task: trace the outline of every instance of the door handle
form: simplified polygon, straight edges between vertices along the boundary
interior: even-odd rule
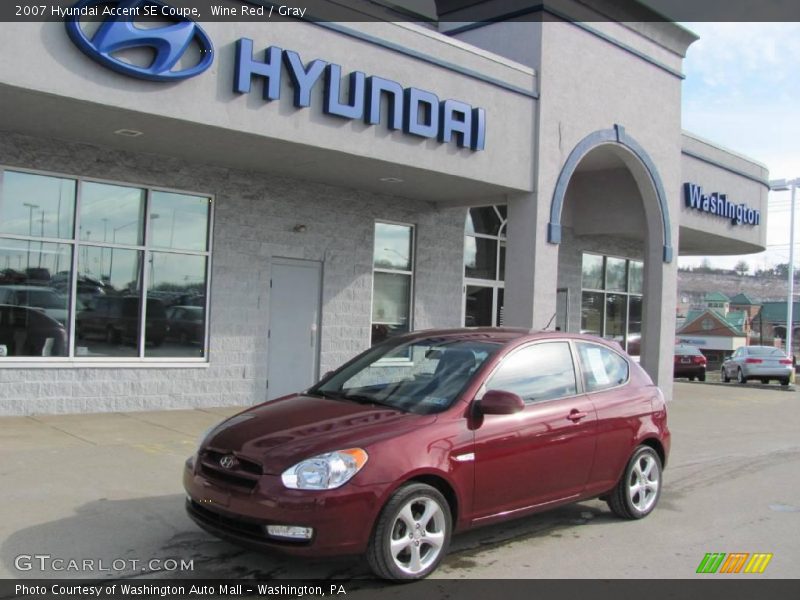
[[[574,409],[572,409],[567,417],[570,421],[577,422],[586,417],[588,413]]]

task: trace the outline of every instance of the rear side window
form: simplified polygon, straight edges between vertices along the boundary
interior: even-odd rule
[[[618,386],[626,382],[629,377],[629,365],[623,357],[610,349],[600,345],[578,342],[577,344],[583,371],[584,383],[587,392],[593,392]]]
[[[542,401],[576,394],[577,390],[574,366],[568,342],[546,342],[532,345],[521,349],[504,358],[500,365],[486,385],[486,390],[501,390],[517,394],[527,403]]]

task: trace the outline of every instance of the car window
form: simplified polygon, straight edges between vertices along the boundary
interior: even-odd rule
[[[748,354],[752,356],[763,356],[781,358],[785,358],[787,355],[780,349],[775,347],[755,346],[751,346],[749,350]]]
[[[626,360],[613,350],[597,344],[585,343],[577,343],[583,372],[585,389],[588,393],[618,386],[626,382],[629,376],[629,366]]]
[[[501,390],[517,394],[527,403],[542,401],[577,394],[577,387],[573,360],[568,342],[546,342],[525,347],[505,357],[486,385],[486,390]]]

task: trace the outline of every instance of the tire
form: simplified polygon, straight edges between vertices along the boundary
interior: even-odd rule
[[[443,495],[433,487],[420,483],[409,483],[399,488],[383,508],[374,529],[367,552],[367,560],[371,569],[378,577],[398,581],[411,581],[424,578],[436,569],[447,551],[452,531],[452,519],[449,506]]]
[[[737,371],[737,382],[740,384],[746,384],[748,380],[748,378],[744,376],[744,375],[742,370],[740,366]]]
[[[780,380],[780,385],[784,387],[790,386],[789,385],[790,383],[790,379],[788,378],[783,378],[781,379]]]
[[[761,378],[760,381],[763,384],[769,384],[769,379],[767,378]]]
[[[610,508],[618,517],[626,519],[640,519],[645,517],[654,510],[660,497],[662,482],[662,465],[659,456],[651,447],[642,445],[637,447],[627,464],[623,475],[610,495],[607,501]]]
[[[688,381],[693,382],[695,379],[695,377],[693,376],[689,376],[688,379]]]
[[[731,381],[731,380],[724,367],[721,370],[721,378],[723,382],[727,383]]]
[[[706,373],[704,372],[698,376],[698,380],[701,382],[705,382],[706,380]]]

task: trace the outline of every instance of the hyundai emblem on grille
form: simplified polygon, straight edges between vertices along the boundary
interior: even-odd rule
[[[220,466],[226,469],[230,469],[234,467],[236,463],[236,458],[232,455],[224,455],[219,461]]]

